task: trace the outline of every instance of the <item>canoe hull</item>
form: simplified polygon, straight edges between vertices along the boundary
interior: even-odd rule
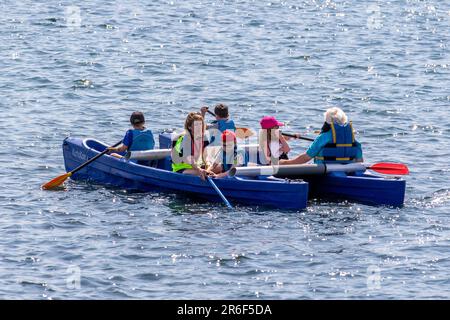
[[[286,209],[304,209],[307,205],[308,198],[347,200],[372,205],[383,205],[397,207],[403,206],[405,196],[406,182],[402,179],[389,179],[374,175],[358,172],[350,175],[336,172],[323,176],[302,176],[303,181],[298,181],[298,177],[293,177],[294,181],[280,179],[272,180],[262,177],[253,178],[239,177],[220,179],[215,179],[215,183],[230,201],[253,205],[269,206]],[[133,162],[105,155],[72,176],[72,180],[86,180],[131,190],[148,191],[162,191],[175,192],[206,199],[210,201],[220,202],[221,200],[209,183],[193,176],[174,173],[167,170],[170,166],[170,158],[161,159],[153,162],[154,167],[141,166]],[[94,139],[86,139],[66,138],[63,143],[63,151],[66,170],[70,171],[94,156],[103,151],[106,145]]]
[[[370,205],[401,207],[404,203],[406,187],[406,181],[402,179],[386,177],[377,175],[367,174],[365,170],[357,171],[358,167],[363,165],[355,163],[350,165],[354,168],[351,173],[337,172],[332,172],[325,175],[312,176],[310,175],[300,176],[296,175],[292,176],[287,175],[282,177],[294,179],[302,179],[309,183],[309,198],[318,198],[327,200],[331,199],[336,200],[347,200]],[[172,142],[170,133],[163,133],[159,135],[160,148],[169,148]],[[249,152],[250,148],[246,148],[246,158],[251,159]],[[256,168],[246,168],[242,170],[253,170]],[[322,173],[322,170],[316,170],[316,173]],[[252,152],[258,154],[256,149]]]
[[[77,180],[86,180],[131,190],[148,191],[164,191],[181,193],[206,199],[210,201],[221,202],[220,198],[208,182],[194,176],[179,174],[166,170],[168,159],[159,160],[154,163],[154,167],[143,166],[123,159],[118,159],[111,156],[105,155],[74,174],[70,179]],[[300,210],[306,208],[308,199],[308,183],[302,181],[296,182],[290,182],[280,179],[276,180],[264,179],[248,179],[233,177],[234,178],[214,179],[216,184],[228,200],[245,204]],[[70,171],[102,151],[107,145],[93,139],[66,138],[63,143],[63,152],[66,171]]]
[[[310,198],[347,200],[370,205],[382,205],[395,207],[399,207],[403,206],[404,202],[406,187],[406,181],[402,179],[389,179],[374,175],[360,173],[352,176],[341,173],[337,173],[324,176],[314,176],[304,177],[304,180],[308,182],[310,187]]]

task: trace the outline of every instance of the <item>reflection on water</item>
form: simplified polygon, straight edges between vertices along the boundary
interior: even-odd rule
[[[448,147],[449,119],[449,52],[447,41],[450,5],[439,1],[375,4],[370,1],[327,2],[170,2],[149,4],[141,0],[66,4],[2,1],[0,7],[3,17],[0,21],[0,111],[0,142],[1,222],[0,293],[1,297],[40,299],[71,298],[121,299],[218,298],[233,299],[448,298],[449,184]],[[187,112],[220,102],[228,104],[236,125],[257,130],[261,116],[274,115],[288,126],[284,130],[314,136],[323,122],[323,111],[332,104],[341,107],[350,115],[368,162],[391,161],[405,163],[410,167],[405,207],[398,209],[366,206],[349,202],[311,201],[307,210],[296,212],[259,207],[238,206],[231,212],[222,205],[168,193],[135,193],[94,184],[69,181],[64,191],[50,192],[39,190],[43,182],[64,173],[61,144],[66,136],[91,137],[110,143],[119,140],[127,129],[130,112],[143,110],[153,132],[182,127]],[[303,152],[309,145],[304,141],[292,141],[293,154]]]

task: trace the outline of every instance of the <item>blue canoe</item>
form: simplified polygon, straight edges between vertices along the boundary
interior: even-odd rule
[[[199,177],[170,172],[170,158],[154,161],[153,166],[143,166],[124,159],[118,159],[108,155],[104,155],[70,177],[74,180],[85,180],[132,190],[147,191],[164,191],[181,193],[217,202],[222,200],[213,188],[207,181],[203,181]],[[247,178],[233,177],[228,177],[221,179],[214,179],[215,184],[230,201],[252,205],[269,206],[286,209],[295,209],[300,210],[306,208],[308,197],[308,183],[303,181],[292,181],[270,177]],[[97,140],[92,139],[66,138],[63,143],[63,152],[66,171],[69,172],[106,149],[107,145]]]
[[[347,200],[365,204],[401,207],[404,203],[406,184],[405,180],[396,178],[387,178],[362,172],[349,173],[333,172],[323,176],[308,176],[296,177],[291,180],[260,176],[255,178],[243,177],[231,177],[213,180],[226,197],[233,202],[254,205],[270,206],[288,209],[304,209],[307,205],[308,198],[313,198],[339,200]],[[209,183],[197,177],[175,173],[170,170],[170,158],[154,161],[152,167],[139,165],[133,162],[105,155],[71,177],[75,180],[86,180],[119,187],[131,190],[148,191],[165,191],[182,193],[217,202],[221,200]],[[106,145],[94,139],[88,139],[66,138],[63,143],[63,151],[66,170],[70,171],[105,149]],[[169,148],[171,144],[170,134],[160,134],[159,139],[161,149]]]

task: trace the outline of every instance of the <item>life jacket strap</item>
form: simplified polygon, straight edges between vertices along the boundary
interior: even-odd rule
[[[322,157],[317,156],[315,159],[323,161],[351,161],[355,160],[355,157],[335,157],[325,156],[327,157],[321,156]]]
[[[328,143],[326,146],[325,144],[325,148],[338,148],[349,147],[353,147],[357,146],[356,142],[355,142],[351,144],[342,144]]]

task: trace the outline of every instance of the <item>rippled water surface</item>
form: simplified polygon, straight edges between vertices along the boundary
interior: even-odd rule
[[[0,297],[16,299],[157,299],[188,298],[259,299],[450,298],[450,173],[450,90],[450,3],[443,1],[143,1],[19,1],[0,1],[0,179],[1,229],[0,246]],[[95,137],[110,144],[120,139],[127,128],[131,111],[144,110],[151,130],[181,127],[186,112],[219,102],[228,103],[237,124],[255,128],[261,115],[275,114],[291,131],[314,135],[314,130],[320,128],[324,109],[334,104],[343,108],[352,118],[368,162],[393,161],[410,165],[405,206],[397,209],[349,203],[310,202],[307,210],[296,212],[241,206],[230,212],[222,205],[204,203],[171,194],[137,193],[70,181],[66,191],[44,192],[39,185],[64,172],[61,144],[65,136]],[[303,151],[308,145],[300,141],[291,143],[297,153]]]

